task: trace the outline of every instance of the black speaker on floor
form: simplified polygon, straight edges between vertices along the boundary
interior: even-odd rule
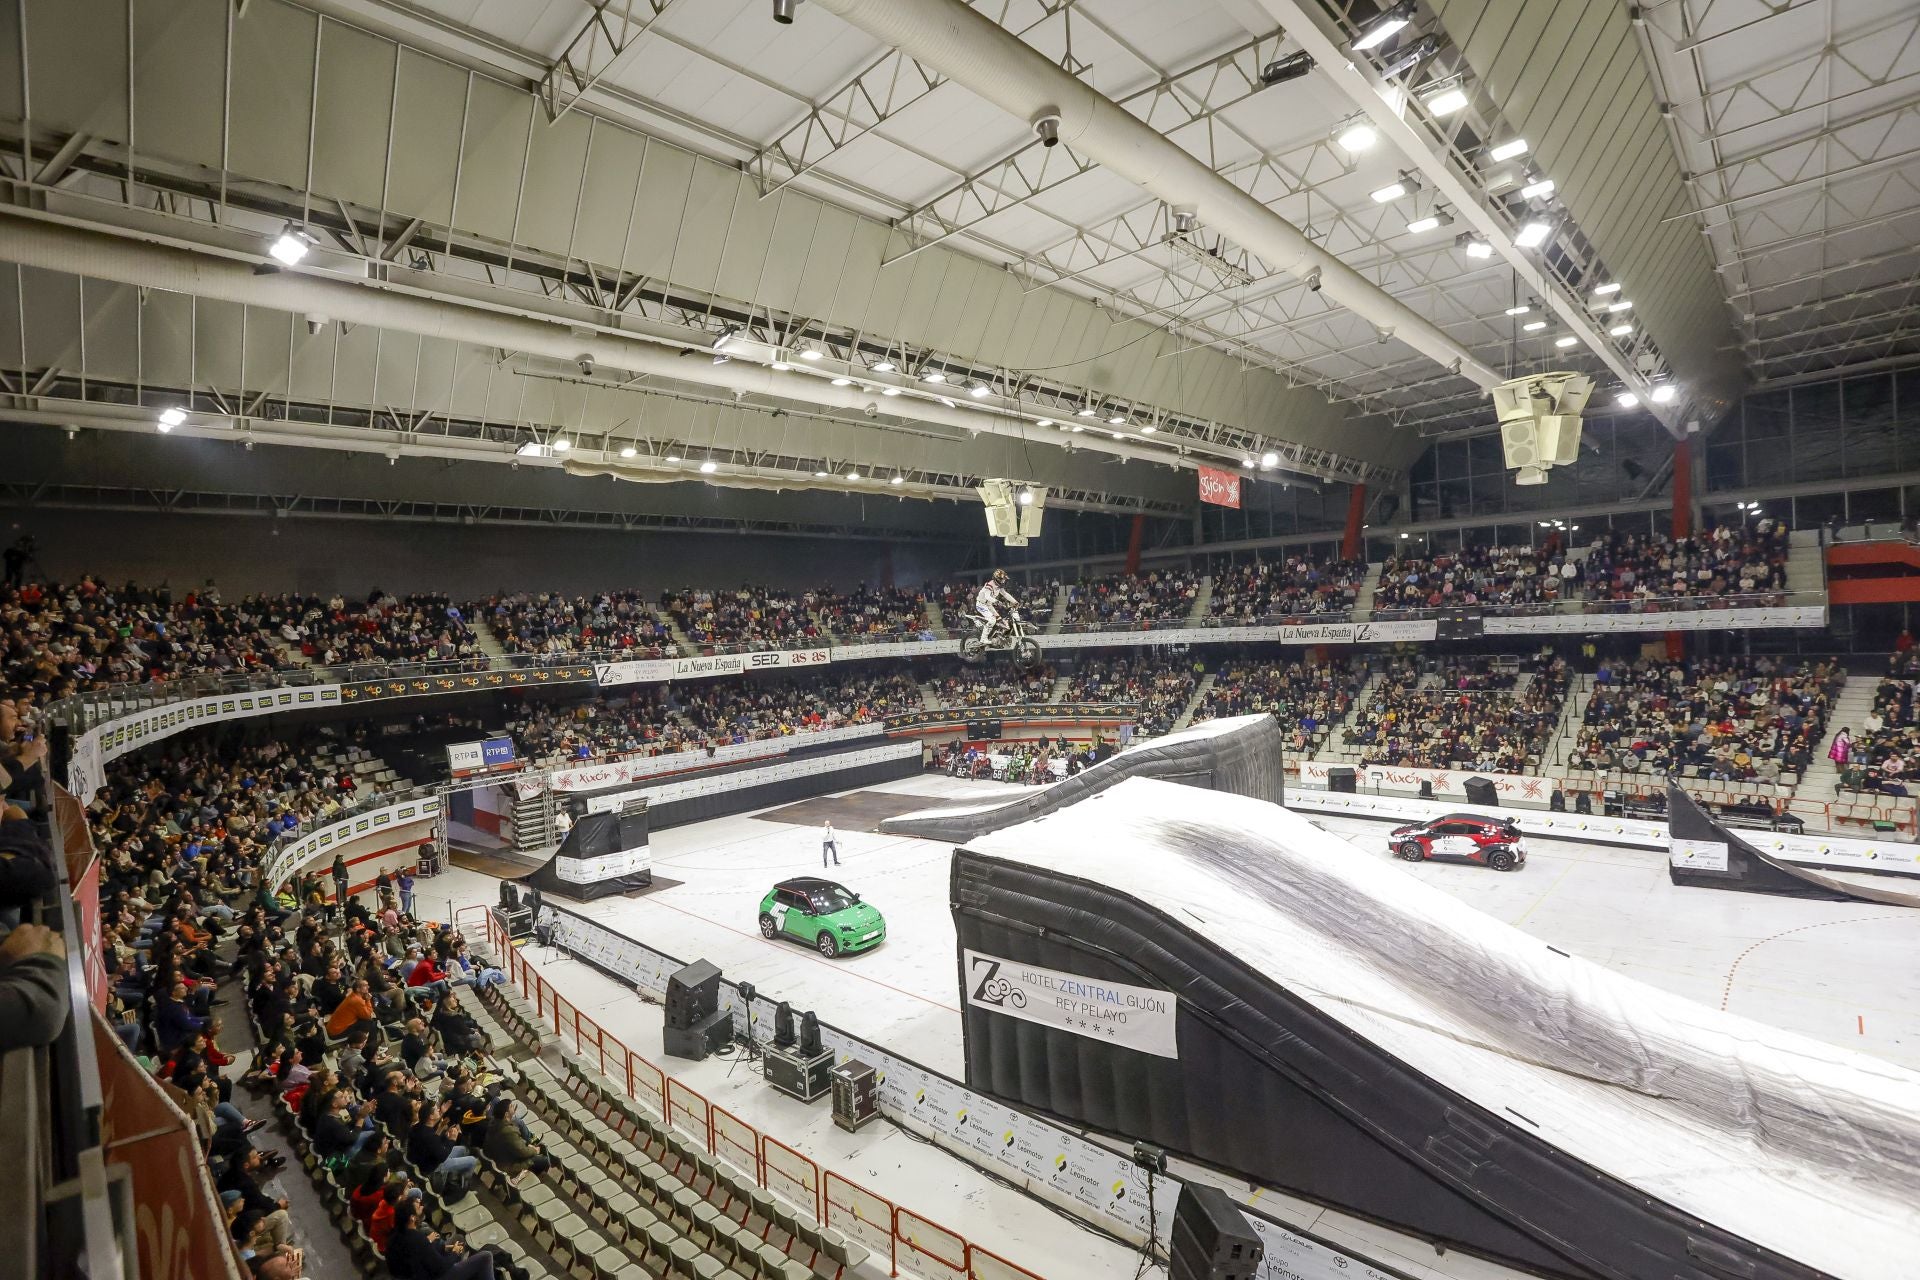
[[[666,1055],[697,1061],[701,1060],[725,1048],[733,1039],[732,1015],[730,1010],[715,1010],[695,1021],[691,1026],[680,1028],[669,1025],[663,1029],[663,1048]]]
[[[1345,766],[1331,766],[1328,771],[1328,790],[1332,792],[1352,794],[1357,791],[1356,773],[1353,768]]]
[[[710,962],[702,960],[688,965],[670,976],[666,995],[665,1016],[667,1029],[690,1029],[717,1011],[720,970]]]
[[[1477,776],[1466,779],[1463,785],[1467,801],[1470,805],[1493,807],[1499,804],[1497,789],[1493,780]]]
[[[1171,1234],[1168,1280],[1249,1280],[1257,1272],[1264,1253],[1262,1242],[1234,1201],[1221,1190],[1210,1185],[1188,1182],[1181,1187]]]

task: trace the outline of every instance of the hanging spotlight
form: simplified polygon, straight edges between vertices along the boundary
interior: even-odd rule
[[[1639,396],[1629,391],[1623,391],[1616,394],[1615,399],[1618,406],[1625,409],[1631,409],[1637,407],[1639,403]]]
[[[830,474],[827,470],[817,470],[814,474],[815,478],[828,478]]]
[[[928,383],[936,384],[945,383],[947,375],[943,372],[937,369],[926,372],[922,376],[922,380]]]
[[[1053,419],[1042,418],[1037,420],[1037,425],[1041,427],[1046,427],[1054,425]]]
[[[737,326],[728,325],[723,327],[713,340],[711,344],[711,349],[716,352],[724,351],[736,336],[738,336],[739,330]]]
[[[1521,188],[1519,193],[1522,199],[1532,199],[1543,198],[1550,195],[1554,192],[1556,184],[1551,178],[1539,180]]]
[[[1510,317],[1528,314],[1531,310],[1530,305],[1524,304],[1520,304],[1506,309],[1505,314]]]
[[[991,394],[991,387],[983,383],[976,383],[970,389],[969,394],[975,398],[982,398]]]
[[[1030,506],[1033,504],[1035,495],[1030,487],[1023,487],[1019,492],[1017,499],[1020,506]]]
[[[1452,223],[1451,214],[1444,210],[1435,210],[1432,214],[1409,222],[1406,231],[1416,234],[1421,234]]]
[[[861,480],[861,474],[856,470],[849,470],[845,475],[846,479],[851,482],[857,482]]]
[[[1269,451],[1262,454],[1260,460],[1261,465],[1266,468],[1272,468],[1279,465],[1280,458],[1277,452]]]
[[[1470,101],[1462,88],[1454,87],[1442,91],[1424,100],[1424,104],[1428,112],[1437,117],[1445,117],[1464,109]]]
[[[187,415],[185,411],[178,407],[169,407],[158,414],[157,427],[163,433],[169,432],[186,421]]]
[[[889,397],[895,397],[901,394],[900,390],[896,387],[888,386],[881,389],[881,395]]]
[[[1315,61],[1309,53],[1301,51],[1269,63],[1261,71],[1260,79],[1263,86],[1270,87],[1305,76],[1315,67]]]
[[[1622,313],[1631,310],[1634,304],[1629,300],[1624,300],[1610,304],[1607,309],[1611,313]]]
[[[895,371],[896,367],[895,363],[888,359],[884,359],[872,366],[872,371],[880,373],[887,373]]]
[[[889,479],[889,484],[896,486],[903,485],[905,481],[905,476],[896,474]]]
[[[625,445],[618,451],[621,458],[629,459],[637,456],[637,448],[632,445]]]
[[[702,462],[699,466],[699,471],[704,474],[711,474],[717,471],[719,465],[714,461],[710,459]]]
[[[815,348],[811,347],[807,347],[799,351],[799,357],[803,360],[811,362],[819,361],[822,357],[822,352]]]
[[[1462,233],[1457,242],[1462,246],[1467,256],[1474,259],[1488,259],[1494,254],[1493,246],[1485,239],[1471,233]]]
[[[1517,138],[1494,146],[1489,152],[1490,158],[1497,162],[1508,160],[1527,153],[1529,146],[1525,139]]]
[[[271,257],[287,266],[295,265],[302,261],[317,244],[317,240],[304,229],[289,222],[269,245],[268,252]]]
[[[1677,387],[1671,384],[1663,384],[1654,388],[1651,393],[1651,400],[1657,404],[1665,404],[1672,403],[1677,397]]]
[[[831,385],[838,387],[843,387],[852,385],[852,379],[843,376],[841,377],[836,377],[831,380]]]
[[[1618,293],[1622,288],[1622,284],[1618,282],[1609,282],[1596,287],[1594,291],[1595,297],[1603,297]]]
[[[1356,118],[1344,123],[1336,136],[1337,144],[1347,151],[1357,153],[1371,148],[1377,140],[1377,132],[1370,124]]]
[[[1543,330],[1548,327],[1547,322],[1543,320],[1535,320],[1527,323],[1523,325],[1523,330],[1529,332],[1535,332]]]
[[[1091,405],[1083,407],[1075,416],[1085,418],[1089,418],[1097,416],[1097,411]]]
[[[1551,233],[1551,225],[1543,221],[1531,221],[1522,226],[1515,236],[1515,245],[1524,248],[1534,248],[1544,243]]]
[[[1611,336],[1619,337],[1628,336],[1633,332],[1633,328],[1631,324],[1624,323],[1611,327],[1608,331]]]
[[[773,19],[777,24],[788,25],[793,23],[796,9],[801,0],[773,0]]]
[[[553,450],[557,452],[568,452],[572,447],[572,442],[569,437],[562,436],[555,439],[552,444]]]
[[[665,457],[664,461],[669,464],[678,464],[683,461],[682,457],[677,454],[670,454]]]
[[[1555,343],[1556,347],[1563,349],[1570,348],[1576,345],[1579,340],[1575,337],[1570,335],[1558,338]]]
[[[1386,203],[1406,195],[1409,189],[1407,182],[1404,178],[1371,192],[1371,199],[1377,203]]]
[[[1414,6],[1411,0],[1402,0],[1362,27],[1359,34],[1348,47],[1356,51],[1365,51],[1379,46],[1408,25],[1414,15]]]

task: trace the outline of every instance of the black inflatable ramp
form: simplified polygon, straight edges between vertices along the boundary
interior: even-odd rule
[[[1669,875],[1673,884],[1835,901],[1861,901],[1920,909],[1920,892],[1867,882],[1873,877],[1836,875],[1788,862],[1769,854],[1735,828],[1716,823],[1688,794],[1670,782],[1668,788],[1670,854]]]
[[[1277,802],[1282,796],[1283,733],[1273,715],[1263,714],[1214,720],[1134,746],[1076,775],[1010,800],[916,811],[881,821],[881,832],[959,842],[1053,813],[1130,778],[1148,778]]]
[[[969,1087],[1126,1141],[1143,1140],[1237,1176],[1537,1275],[1595,1280],[1914,1280],[1920,1235],[1920,1073],[1672,995],[1552,947],[1274,804],[1132,777],[1058,813],[981,837],[956,852],[950,887]]]

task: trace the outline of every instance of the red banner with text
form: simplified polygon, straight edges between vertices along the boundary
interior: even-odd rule
[[[1202,502],[1237,509],[1241,506],[1240,489],[1242,476],[1234,472],[1202,466],[1198,468],[1199,486],[1199,497]]]

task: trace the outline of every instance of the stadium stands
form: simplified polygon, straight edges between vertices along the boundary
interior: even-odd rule
[[[1193,694],[1205,666],[1190,658],[1158,659],[1145,655],[1107,655],[1082,660],[1069,681],[1064,702],[1127,703],[1136,707],[1138,733],[1155,737],[1171,730]]]
[[[1322,564],[1301,553],[1279,559],[1221,566],[1214,571],[1206,622],[1211,625],[1244,625],[1352,612],[1368,567],[1362,560],[1336,560]]]
[[[1603,666],[1596,674],[1594,694],[1586,707],[1573,765],[1578,768],[1608,767],[1721,781],[1774,781],[1803,774],[1819,749],[1832,700],[1844,675],[1827,661],[1799,662],[1770,658],[1702,658],[1679,662],[1642,659],[1629,663]]]
[[[1184,623],[1190,617],[1199,588],[1199,576],[1185,569],[1151,569],[1136,575],[1121,574],[1078,581],[1069,584],[1064,626],[1076,629],[1130,629],[1145,626],[1164,626]]]

